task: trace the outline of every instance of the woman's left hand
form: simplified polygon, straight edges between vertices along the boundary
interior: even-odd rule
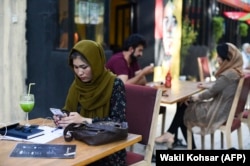
[[[200,100],[199,99],[199,98],[198,94],[193,95],[191,97],[193,102]]]
[[[199,100],[199,96],[196,94],[197,95],[193,95],[188,98],[185,102],[186,105],[189,105],[191,103]]]
[[[207,89],[211,88],[214,83],[215,82],[199,82],[197,86],[199,88]]]

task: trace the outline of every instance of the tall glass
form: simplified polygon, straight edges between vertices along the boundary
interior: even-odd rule
[[[28,113],[31,112],[34,107],[35,101],[34,95],[32,94],[24,94],[20,96],[20,106],[22,109],[26,114],[26,126],[30,126],[29,125],[28,119],[29,121]]]

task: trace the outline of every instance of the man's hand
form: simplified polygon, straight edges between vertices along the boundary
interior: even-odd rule
[[[152,65],[151,65],[144,67],[142,70],[142,71],[144,74],[145,75],[150,74],[154,72],[154,66]]]

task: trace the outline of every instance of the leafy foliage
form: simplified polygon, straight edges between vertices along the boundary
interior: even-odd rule
[[[224,31],[224,18],[220,16],[216,16],[212,18],[212,26],[214,39],[217,44],[219,40],[223,35]]]
[[[182,29],[181,46],[181,55],[184,60],[185,55],[187,55],[188,50],[190,46],[194,43],[198,34],[193,28],[194,27],[190,26],[189,20],[184,20],[182,24]]]
[[[245,23],[240,23],[239,28],[240,35],[243,37],[246,37],[248,34],[248,25]]]

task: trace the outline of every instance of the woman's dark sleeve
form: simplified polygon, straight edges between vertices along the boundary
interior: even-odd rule
[[[122,81],[118,78],[116,78],[114,82],[114,84],[113,89],[110,101],[110,112],[109,117],[104,118],[104,119],[95,118],[94,117],[93,122],[95,122],[102,120],[109,121],[122,122],[126,121],[126,116],[125,112],[126,102],[125,91],[125,87]]]

